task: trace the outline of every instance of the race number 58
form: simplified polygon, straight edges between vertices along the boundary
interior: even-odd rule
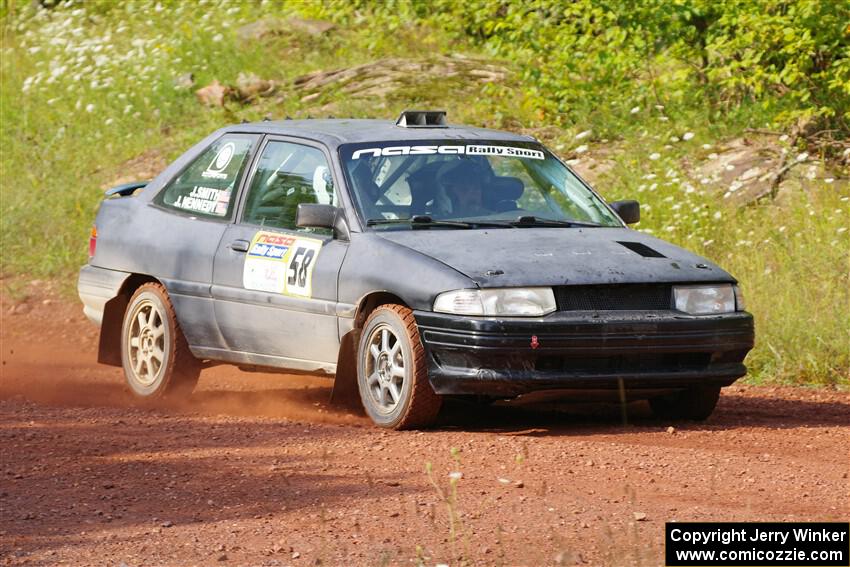
[[[315,254],[315,250],[309,249],[302,247],[298,247],[294,254],[289,267],[288,285],[302,288],[306,286],[307,280],[307,273],[311,266]]]
[[[312,293],[312,273],[322,242],[304,241],[299,240],[294,248],[290,258],[287,271],[286,292],[290,294],[310,297]]]

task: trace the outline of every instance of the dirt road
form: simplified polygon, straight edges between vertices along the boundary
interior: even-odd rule
[[[847,520],[850,515],[850,393],[790,388],[735,387],[726,391],[713,418],[704,424],[676,425],[651,419],[645,406],[635,403],[624,426],[617,408],[602,406],[448,408],[438,429],[424,432],[384,432],[371,428],[364,417],[328,406],[329,379],[246,373],[223,367],[205,371],[191,404],[154,409],[139,406],[123,391],[120,370],[95,364],[96,329],[83,319],[77,304],[54,300],[45,306],[39,297],[16,309],[2,300],[2,382],[0,390],[0,564],[25,565],[81,564],[116,565],[359,565],[462,564],[661,564],[664,521],[777,520]]]

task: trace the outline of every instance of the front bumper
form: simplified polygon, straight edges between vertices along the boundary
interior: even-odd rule
[[[672,311],[559,312],[540,318],[518,319],[478,318],[414,311],[427,356],[431,384],[438,394],[471,394],[507,397],[543,390],[615,390],[622,384],[629,391],[665,391],[697,384],[729,385],[747,372],[743,360],[754,343],[753,317],[745,312],[711,316],[692,316]]]

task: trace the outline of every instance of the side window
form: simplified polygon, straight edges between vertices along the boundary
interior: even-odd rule
[[[299,203],[316,203],[337,205],[337,197],[325,154],[317,148],[282,141],[270,141],[266,146],[261,156],[247,196],[243,222],[250,224],[287,229],[296,229],[295,216]]]
[[[247,161],[247,157],[256,138],[252,136],[226,135],[213,143],[160,192],[155,202],[166,207],[210,218],[227,218],[231,213],[237,187]]]

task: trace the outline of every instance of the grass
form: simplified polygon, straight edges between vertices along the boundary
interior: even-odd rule
[[[387,57],[419,57],[457,53],[486,57],[483,53],[435,28],[379,29],[362,20],[317,37],[295,31],[247,44],[237,40],[236,29],[265,15],[287,16],[279,5],[209,2],[199,3],[125,4],[93,2],[35,11],[29,3],[4,5],[2,16],[0,115],[0,247],[0,271],[7,282],[21,276],[60,280],[72,291],[76,269],[85,261],[87,236],[104,188],[122,175],[122,163],[153,149],[170,160],[217,127],[240,121],[273,117],[333,114],[348,116],[394,117],[403,107],[445,107],[452,121],[532,132],[565,155],[586,144],[592,153],[606,148],[615,166],[598,180],[598,189],[608,198],[640,198],[645,217],[638,227],[720,263],[740,280],[757,324],[757,346],[748,359],[752,382],[850,386],[850,196],[846,187],[825,184],[781,202],[737,209],[693,178],[685,163],[703,159],[721,141],[738,136],[748,127],[766,127],[772,118],[764,106],[746,103],[721,115],[711,114],[685,96],[664,97],[664,88],[656,89],[652,97],[627,104],[595,104],[573,110],[576,120],[559,128],[547,127],[561,119],[546,115],[535,103],[542,94],[518,81],[514,62],[503,63],[516,72],[503,83],[473,90],[462,81],[411,82],[411,86],[382,98],[350,98],[333,88],[307,103],[289,86],[295,77],[308,72],[360,64]],[[192,91],[216,79],[232,85],[240,72],[251,72],[282,85],[277,96],[248,106],[232,102],[214,110],[199,105]],[[197,86],[189,90],[174,86],[174,78],[192,72]],[[669,142],[687,132],[695,135],[689,141]],[[592,133],[578,141],[575,135],[588,130]]]

